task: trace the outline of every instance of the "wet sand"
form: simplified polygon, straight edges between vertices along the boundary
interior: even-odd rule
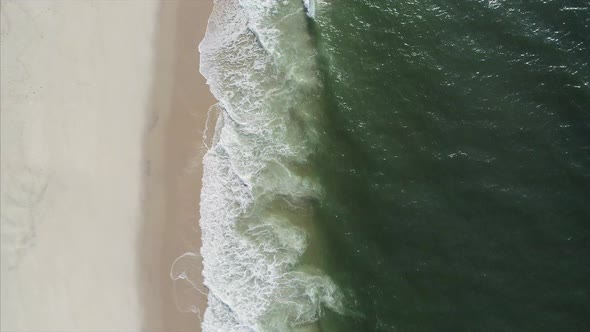
[[[173,283],[170,277],[170,269],[175,259],[186,252],[199,252],[200,247],[199,208],[199,195],[201,186],[203,146],[202,140],[208,108],[216,102],[213,98],[199,71],[198,45],[204,36],[208,17],[212,8],[212,1],[204,0],[161,1],[156,42],[155,74],[152,92],[151,113],[146,140],[146,195],[144,203],[146,215],[143,233],[140,237],[140,251],[141,301],[145,306],[144,319],[144,331],[160,331],[179,332],[200,330],[200,314],[204,312],[207,297],[180,281]],[[201,272],[202,266],[197,264],[196,269]]]

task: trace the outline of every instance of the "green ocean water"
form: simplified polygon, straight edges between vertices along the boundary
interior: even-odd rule
[[[590,5],[589,1],[413,0],[216,0],[200,50],[200,69],[219,103],[213,109],[220,111],[211,143],[203,159],[204,171],[200,207],[202,273],[209,303],[202,320],[202,331],[244,332],[323,331],[590,331]],[[173,275],[186,281],[191,263],[176,261]]]
[[[326,193],[316,207],[316,222],[321,238],[327,273],[345,294],[347,315],[339,315],[327,309],[319,324],[326,331],[590,331],[590,4],[586,1],[433,1],[340,0],[319,2],[315,19],[308,19],[308,29],[314,40],[323,87],[321,104],[319,144],[310,164]]]

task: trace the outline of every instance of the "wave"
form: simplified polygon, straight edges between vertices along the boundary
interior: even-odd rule
[[[315,16],[315,7],[316,5],[315,0],[303,0],[306,11],[306,13],[310,18],[314,18]]]
[[[302,1],[225,0],[215,2],[205,38],[200,45],[202,74],[206,77],[212,92],[219,101],[219,114],[212,143],[203,160],[204,170],[200,209],[201,214],[203,273],[204,283],[208,290],[208,305],[202,325],[204,331],[284,331],[309,326],[320,318],[325,307],[342,313],[342,295],[330,278],[312,261],[301,259],[314,235],[313,202],[322,198],[322,190],[308,163],[318,139],[318,117],[321,86],[315,61],[316,55],[307,28],[306,10]],[[181,267],[176,266],[175,276],[186,277]]]

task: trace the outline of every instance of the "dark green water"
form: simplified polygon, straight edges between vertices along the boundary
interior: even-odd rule
[[[338,0],[321,7],[310,27],[316,38],[324,88],[321,143],[313,162],[327,195],[317,208],[328,259],[328,273],[347,296],[351,314],[345,317],[328,312],[320,321],[323,328],[330,331],[590,331],[590,4],[586,1],[432,1]]]

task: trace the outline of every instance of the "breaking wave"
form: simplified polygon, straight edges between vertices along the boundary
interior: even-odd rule
[[[314,240],[313,202],[322,198],[322,190],[308,163],[318,139],[318,117],[321,86],[315,60],[316,56],[307,28],[309,16],[303,1],[224,0],[215,2],[205,38],[200,46],[202,74],[206,77],[212,92],[219,102],[219,114],[212,143],[204,158],[204,170],[200,209],[201,214],[203,273],[204,283],[208,290],[208,305],[202,324],[203,331],[281,331],[312,328],[326,308],[342,313],[342,296],[337,287],[312,259],[301,260],[309,242]],[[187,274],[176,266],[172,268],[177,278],[186,278]]]

